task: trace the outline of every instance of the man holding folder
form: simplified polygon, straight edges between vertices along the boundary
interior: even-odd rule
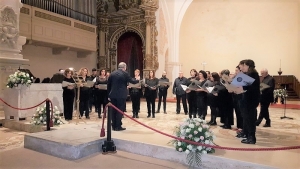
[[[271,127],[271,121],[269,115],[269,107],[270,103],[274,101],[274,97],[273,93],[275,86],[275,81],[273,77],[268,74],[268,70],[266,69],[262,69],[261,71],[261,75],[263,79],[261,83],[261,87],[260,106],[260,112],[257,122],[256,120],[256,125],[259,126],[264,117],[266,120],[266,122],[264,126],[262,127]]]

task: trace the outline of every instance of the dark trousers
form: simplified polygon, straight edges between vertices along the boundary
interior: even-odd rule
[[[234,108],[236,116],[236,118],[237,128],[242,129],[243,127],[243,119],[240,107],[240,104],[237,102],[239,102],[238,100],[234,100]]]
[[[261,119],[261,121],[264,117],[266,120],[270,120],[269,113],[269,108],[270,102],[261,102],[260,105],[260,113],[258,119]]]
[[[180,113],[181,108],[180,103],[181,99],[182,101],[182,102],[185,114],[186,113],[188,113],[188,110],[186,100],[186,94],[182,94],[184,95],[176,95],[177,104],[176,105],[176,112],[179,113]]]
[[[89,94],[89,111],[92,111],[92,107],[94,104],[95,108],[96,113],[97,111],[96,105],[97,101],[97,98],[96,91],[92,89],[90,89]]]
[[[191,92],[187,94],[187,98],[189,106],[189,115],[192,116],[192,115],[196,116],[197,110],[197,100],[196,93],[193,91],[191,91]]]
[[[74,100],[75,96],[74,94],[63,94],[63,100],[64,110],[64,114],[65,120],[72,120]]]
[[[80,114],[82,117],[85,112],[85,116],[88,117],[89,117],[89,91],[87,90],[83,91],[81,91],[80,94],[80,103],[79,108]]]
[[[247,107],[249,108],[244,108],[242,109],[243,125],[243,132],[249,136],[249,135],[251,136],[255,136],[256,128],[255,121],[256,123],[256,117],[257,111],[256,107]]]
[[[115,128],[121,128],[122,124],[122,119],[123,115],[116,110],[112,108],[112,116],[111,114],[112,120],[112,127]],[[127,98],[111,98],[111,103],[115,106],[120,110],[123,111],[125,109],[126,99]]]
[[[152,114],[151,113],[151,111],[153,115],[155,112],[155,106],[156,92],[154,94],[150,94],[146,96],[147,106],[148,115]]]
[[[102,111],[104,111],[104,109],[107,103],[108,103],[108,99],[107,92],[106,90],[101,90],[103,91],[98,91],[96,94],[96,98],[95,96],[96,100],[95,105],[96,113],[97,111],[99,116],[101,114],[101,107],[103,107],[103,110]]]
[[[200,118],[201,115],[204,119],[207,114],[207,105],[208,107],[207,102],[207,97],[199,95],[197,95],[197,113]]]
[[[140,93],[138,92],[134,92],[136,93],[131,93],[130,97],[131,96],[132,105],[132,109],[134,114],[138,114],[138,113],[140,109]]]
[[[167,90],[159,90],[159,94],[158,107],[157,111],[160,111],[161,104],[162,98],[163,100],[163,109],[165,113],[166,111],[166,104]]]

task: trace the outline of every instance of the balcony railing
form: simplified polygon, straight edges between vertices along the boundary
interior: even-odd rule
[[[74,0],[21,0],[22,3],[42,9],[55,13],[68,17],[87,23],[91,24],[96,25],[96,1],[94,0],[86,0],[82,1]],[[81,11],[86,11],[84,12]]]

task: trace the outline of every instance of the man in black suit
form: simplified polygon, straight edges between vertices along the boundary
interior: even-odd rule
[[[128,73],[126,71],[126,63],[122,62],[120,62],[118,66],[118,69],[111,73],[108,79],[107,89],[108,93],[108,98],[114,106],[115,106],[122,111],[125,109],[126,100],[128,93],[127,88],[127,84],[130,83],[134,84],[138,83],[140,79],[136,79],[136,80],[130,77]],[[112,115],[112,127],[114,131],[120,131],[125,130],[127,129],[122,127],[122,114],[121,114],[115,110],[113,110]]]
[[[262,127],[271,127],[271,121],[269,115],[269,106],[272,101],[273,103],[274,98],[273,93],[275,86],[275,81],[273,77],[268,74],[268,70],[267,69],[263,69],[262,71],[261,69],[261,75],[263,78],[262,82],[260,83],[264,83],[268,85],[270,87],[261,91],[260,100],[260,112],[257,122],[256,120],[256,125],[259,126],[264,117],[266,120],[266,122],[264,126]]]
[[[163,109],[165,114],[167,114],[166,109],[166,103],[167,91],[169,87],[169,85],[160,85],[159,88],[159,93],[158,108],[156,113],[160,113],[160,109],[162,100],[163,98]],[[166,74],[166,71],[163,71],[162,77],[158,80],[161,82],[169,82],[169,80],[166,76],[167,72]]]

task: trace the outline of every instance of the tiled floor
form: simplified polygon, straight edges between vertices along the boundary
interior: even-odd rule
[[[241,144],[239,139],[235,138],[236,132],[233,130],[225,130],[218,127],[211,127],[216,137],[215,143],[218,145],[227,147],[250,148],[267,148],[300,145],[300,110],[292,109],[286,109],[286,115],[295,119],[291,120],[285,119],[281,120],[280,117],[283,116],[284,110],[277,108],[271,108],[270,113],[272,124],[272,128],[264,128],[260,126],[257,129],[257,145],[249,145]],[[238,160],[267,165],[279,168],[288,169],[299,168],[300,164],[300,149],[296,150],[274,151],[256,151],[252,152],[242,151],[218,150],[214,155]],[[143,127],[127,118],[123,118],[123,125],[128,130],[121,132],[113,132],[112,137],[138,141],[165,146],[172,146],[167,143],[172,139],[161,135]],[[166,133],[172,134],[174,127],[180,123],[187,116],[183,114],[175,115],[175,103],[168,103],[168,114],[158,113],[155,119],[150,118],[146,118],[146,106],[145,102],[142,102],[140,117],[138,120],[143,123]],[[7,154],[13,154],[20,151],[18,157],[26,157],[30,150],[22,149],[24,132],[13,131],[4,128],[0,128],[0,156]],[[81,123],[77,125],[84,127],[84,125],[95,125],[100,130],[101,123],[102,121],[96,118],[96,113],[91,113],[91,120],[85,120],[88,124]],[[70,127],[76,124],[73,122],[69,124],[64,124],[56,129]],[[128,101],[127,108],[127,114],[131,116],[131,103]],[[39,156],[41,154],[34,152],[29,152],[33,155]],[[76,162],[80,164],[89,159],[87,159]],[[30,166],[30,162],[28,161],[25,166]],[[65,162],[58,160],[60,163],[64,164]],[[294,102],[291,104],[297,104],[300,102]],[[50,159],[55,157],[46,157]],[[92,162],[90,168],[93,168]],[[0,169],[1,167],[1,159],[0,161]],[[86,168],[89,168],[88,163]],[[141,158],[136,156],[137,159]]]

